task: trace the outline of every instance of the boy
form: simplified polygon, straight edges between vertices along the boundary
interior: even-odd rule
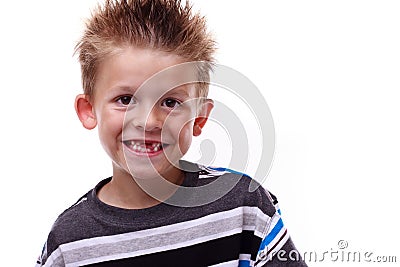
[[[204,19],[197,14],[192,15],[190,5],[182,6],[178,0],[118,0],[108,1],[93,13],[83,36],[76,49],[81,64],[84,93],[76,97],[75,106],[77,114],[84,127],[88,129],[98,128],[100,141],[112,161],[113,176],[102,181],[57,218],[50,233],[37,266],[263,266],[306,266],[302,260],[287,256],[297,252],[281,221],[276,199],[261,187],[253,192],[248,191],[251,178],[228,170],[215,169],[180,160],[189,148],[192,136],[199,136],[213,107],[213,101],[207,98],[209,74],[213,62],[214,42],[206,30]],[[233,188],[214,201],[196,204],[196,200],[202,198],[196,192],[184,190],[209,185],[219,179],[226,182],[235,181]],[[279,251],[287,254],[284,260],[276,255]],[[213,192],[218,192],[219,187],[214,187]]]

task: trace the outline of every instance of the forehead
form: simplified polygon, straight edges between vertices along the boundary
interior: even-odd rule
[[[174,54],[151,49],[144,49],[132,47],[127,47],[112,55],[107,56],[99,65],[97,70],[95,82],[95,92],[116,87],[126,87],[136,89],[143,85],[149,87],[161,86],[165,87],[168,86],[171,88],[176,87],[188,81],[194,81],[196,78],[196,71],[190,64],[186,65],[187,62],[184,58]]]

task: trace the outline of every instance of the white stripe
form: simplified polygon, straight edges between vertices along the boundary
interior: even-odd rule
[[[251,259],[251,254],[240,254],[239,256],[239,260],[246,260],[250,261]]]

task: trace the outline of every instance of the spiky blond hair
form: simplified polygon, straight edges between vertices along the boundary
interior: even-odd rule
[[[215,51],[215,42],[207,30],[205,18],[196,13],[192,14],[192,8],[188,1],[183,6],[180,0],[106,0],[103,6],[98,5],[86,23],[86,28],[74,51],[79,55],[84,93],[91,97],[94,91],[97,69],[103,59],[126,46],[135,46],[141,48],[150,48],[172,53],[191,61],[204,61],[200,70],[201,80],[209,81],[209,73],[214,62],[213,55]],[[208,83],[198,83],[199,97],[205,97],[208,92]]]

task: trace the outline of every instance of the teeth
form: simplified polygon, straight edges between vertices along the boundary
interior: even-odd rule
[[[126,143],[130,146],[131,146],[132,150],[143,153],[148,152],[146,153],[156,152],[162,149],[162,144],[160,143],[153,143],[152,142],[151,147],[146,146],[146,144],[142,142],[140,142],[130,141]]]

